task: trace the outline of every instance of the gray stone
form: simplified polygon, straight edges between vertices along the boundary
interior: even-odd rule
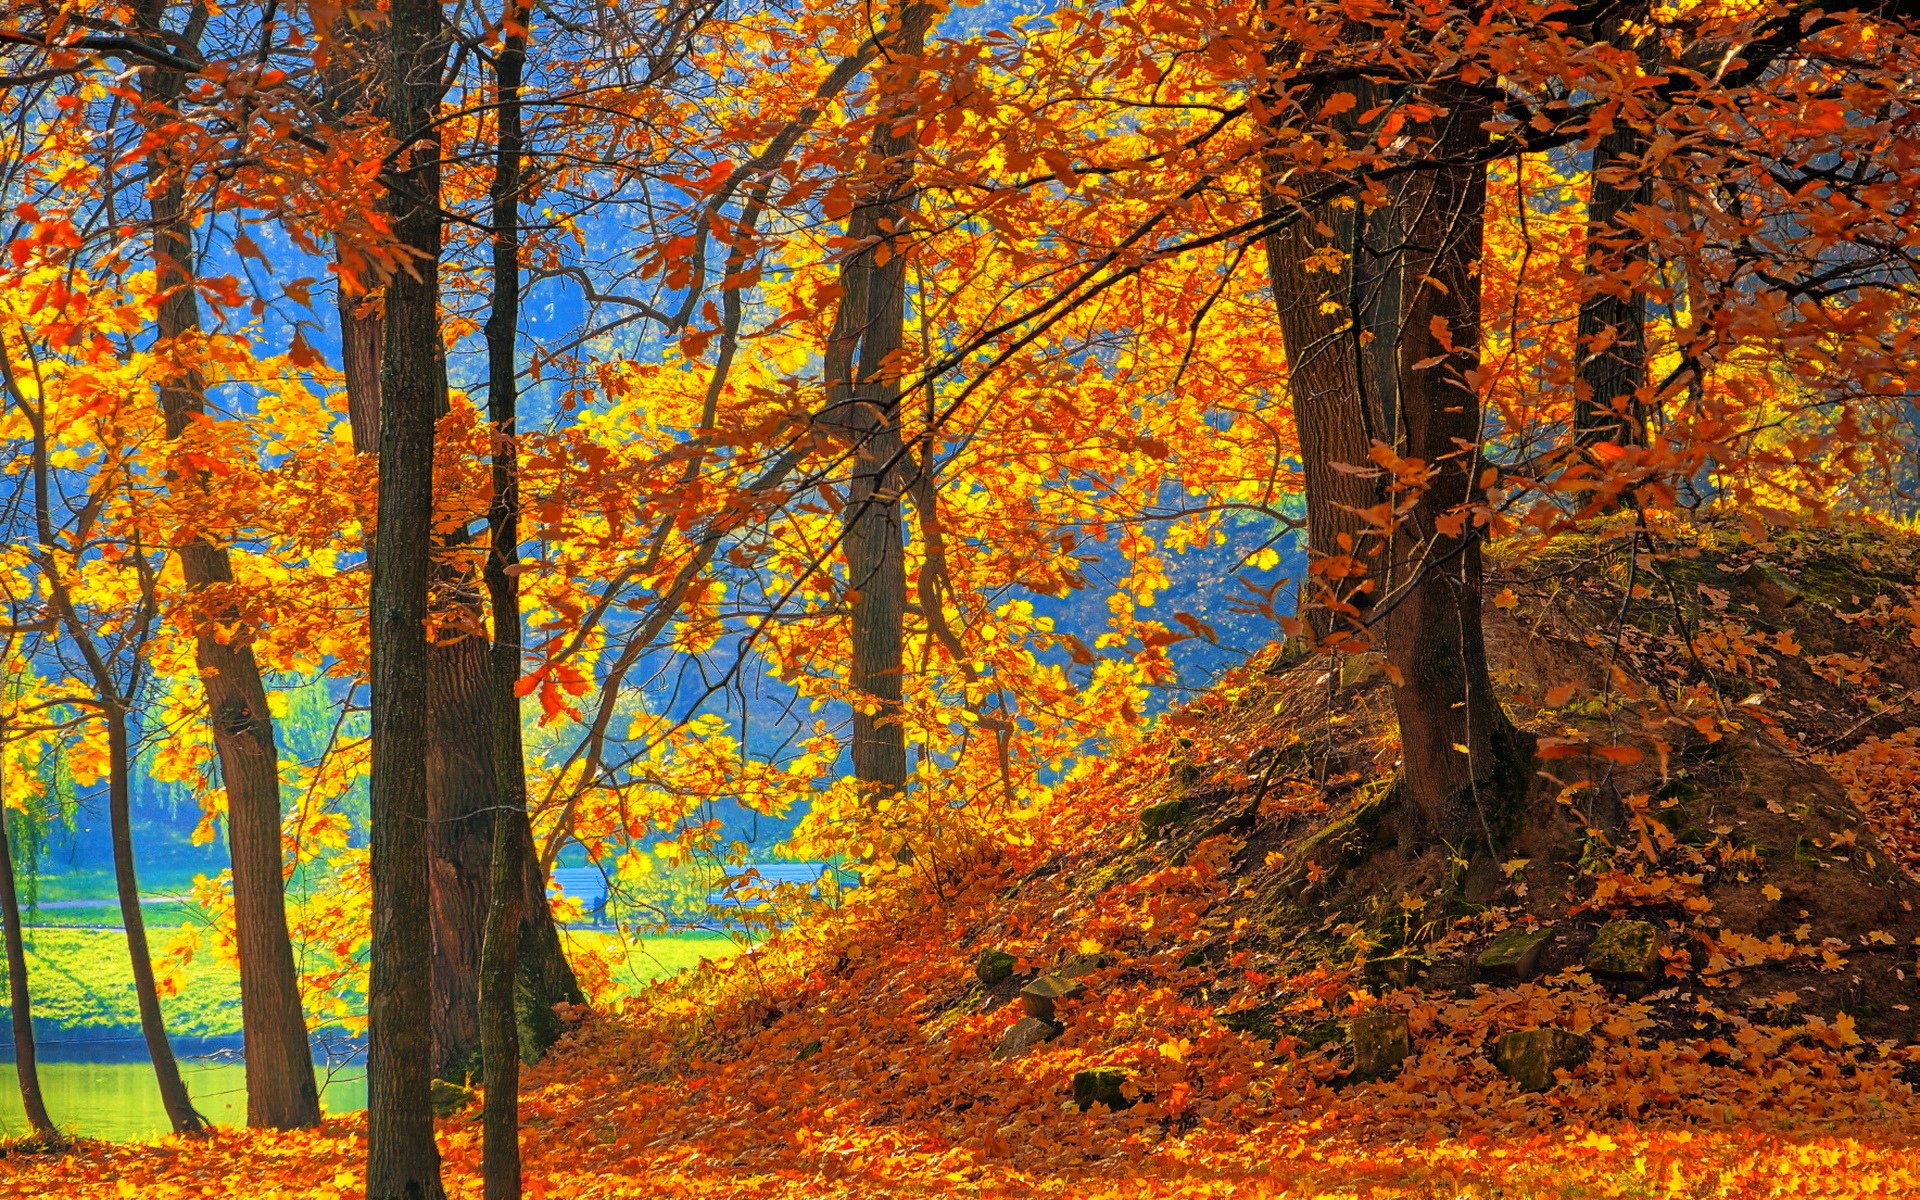
[[[988,947],[980,951],[975,961],[974,970],[976,977],[983,985],[991,987],[1011,977],[1017,964],[1016,956],[1000,948]]]
[[[1055,972],[1040,976],[1021,990],[1020,997],[1023,1009],[1028,1016],[1042,1020],[1053,1020],[1057,1000],[1075,998],[1086,992],[1086,985],[1076,977]]]
[[[1132,1106],[1137,1100],[1127,1096],[1124,1089],[1132,1074],[1123,1068],[1106,1067],[1080,1071],[1073,1078],[1073,1094],[1075,1102],[1081,1111],[1087,1111],[1096,1104],[1102,1104],[1113,1110],[1121,1110]]]
[[[1351,1077],[1358,1080],[1378,1079],[1397,1073],[1402,1062],[1412,1054],[1409,1022],[1405,1014],[1392,1009],[1375,1009],[1354,1019],[1349,1026],[1349,1036],[1355,1052],[1355,1064]]]
[[[1554,930],[1550,927],[1511,929],[1499,935],[1478,958],[1477,965],[1484,974],[1497,978],[1519,981],[1530,978],[1537,972],[1542,954],[1554,937]]]
[[[1763,561],[1753,563],[1740,576],[1741,580],[1765,600],[1781,608],[1791,607],[1798,604],[1803,597],[1802,591],[1774,566]]]
[[[1075,953],[1062,960],[1053,973],[1069,978],[1079,978],[1104,968],[1108,965],[1107,955],[1100,953]]]
[[[1546,1090],[1556,1083],[1556,1070],[1570,1069],[1585,1061],[1591,1051],[1590,1038],[1553,1027],[1541,1027],[1507,1033],[1496,1042],[1495,1063],[1500,1071],[1516,1081],[1523,1089],[1537,1092]]]
[[[1620,920],[1607,923],[1598,932],[1585,957],[1585,965],[1594,975],[1612,979],[1651,981],[1659,978],[1664,965],[1661,952],[1667,944],[1665,934],[1657,925],[1639,920]]]
[[[1018,1057],[1028,1050],[1057,1036],[1060,1031],[1059,1027],[1048,1021],[1029,1016],[1023,1016],[1005,1031],[992,1056],[996,1062]]]

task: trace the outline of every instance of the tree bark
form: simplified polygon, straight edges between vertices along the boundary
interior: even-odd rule
[[[516,728],[511,770],[505,772],[495,748],[492,657],[485,636],[472,632],[462,639],[429,645],[427,759],[432,947],[434,1074],[455,1080],[471,1075],[481,1048],[480,979],[488,904],[493,812],[502,787],[525,787]],[[536,1058],[558,1037],[555,1004],[583,1005],[585,999],[561,943],[546,895],[546,880],[528,836],[520,875],[522,924],[518,956],[524,1051]],[[357,452],[376,453],[381,407],[383,296],[363,305],[365,294],[348,281],[344,262],[338,305],[350,427]],[[433,594],[478,608],[473,583],[436,562],[430,566]],[[437,389],[444,413],[444,376]]]
[[[251,631],[235,627],[237,613],[226,595],[234,581],[228,552],[198,528],[183,528],[177,552],[192,603],[196,662],[207,702],[209,721],[227,795],[235,929],[239,961],[248,1125],[258,1128],[297,1128],[319,1124],[321,1114],[286,914],[277,741],[262,676],[251,647]],[[157,316],[157,336],[181,356],[158,389],[168,438],[177,443],[188,440],[207,412],[203,376],[186,358],[195,353],[203,330],[194,282],[198,270],[183,180],[162,147],[149,158],[149,189],[156,284],[162,294]],[[176,119],[180,76],[156,71],[143,76],[144,100],[153,107],[149,120]],[[181,491],[206,487],[202,472],[177,468],[170,473],[170,485]]]
[[[1379,504],[1384,494],[1369,454],[1374,443],[1395,444],[1399,435],[1396,356],[1400,298],[1397,210],[1392,203],[1369,211],[1353,199],[1302,206],[1293,196],[1314,194],[1336,181],[1329,173],[1300,171],[1281,189],[1285,159],[1269,153],[1261,181],[1261,206],[1268,219],[1288,218],[1265,237],[1271,291],[1282,336],[1302,460],[1307,521],[1308,574],[1299,590],[1301,620],[1317,641],[1360,622],[1391,583],[1387,535],[1361,513]],[[1340,94],[1352,95],[1354,104],[1324,121],[1329,141],[1351,145],[1367,139],[1360,119],[1390,101],[1391,89],[1363,78],[1311,86],[1299,102],[1302,113],[1318,114]],[[1347,36],[1364,37],[1371,27],[1358,26]]]
[[[350,428],[354,445],[361,452],[377,452],[379,437],[381,351],[384,334],[379,298],[357,290],[347,276],[350,267],[343,261],[337,260],[340,281],[336,295]]]
[[[869,152],[875,185],[849,218],[847,236],[862,245],[841,267],[842,295],[823,360],[827,397],[822,421],[848,443],[853,457],[842,518],[851,612],[850,682],[854,693],[852,755],[856,778],[876,801],[903,791],[907,776],[906,738],[902,717],[904,622],[906,593],[901,496],[905,455],[899,423],[901,376],[899,359],[904,341],[907,234],[913,213],[913,156],[919,144],[915,80],[932,9],[909,2],[899,13],[876,73],[877,121]]]
[[[1646,382],[1647,366],[1645,304],[1632,269],[1646,261],[1646,240],[1623,224],[1620,218],[1648,202],[1650,178],[1634,164],[1646,149],[1641,138],[1623,122],[1601,137],[1593,152],[1582,301],[1578,312],[1576,342],[1578,356],[1574,441],[1583,447],[1608,442],[1621,446],[1646,444],[1646,433],[1640,393]]]
[[[480,970],[488,903],[492,816],[499,795],[491,704],[491,667],[486,637],[470,632],[456,641],[433,643],[427,654],[427,773],[432,951],[434,1073],[439,1077],[463,1081],[476,1073],[480,1048]],[[477,605],[470,580],[459,567],[437,558],[430,568],[435,607]]]
[[[208,1125],[192,1104],[168,1040],[145,930],[136,875],[130,811],[130,780],[131,764],[126,709],[115,699],[107,699],[101,708],[108,735],[109,761],[109,814],[117,894],[133,976],[142,1035],[153,1065],[164,1110],[176,1134],[204,1133]]]
[[[1437,99],[1448,113],[1428,153],[1437,165],[1410,174],[1401,196],[1402,227],[1410,232],[1403,265],[1406,284],[1400,324],[1399,391],[1406,457],[1422,460],[1430,477],[1393,537],[1399,589],[1387,616],[1389,661],[1400,678],[1394,694],[1402,747],[1402,788],[1432,834],[1457,848],[1496,851],[1507,836],[1516,795],[1524,785],[1524,755],[1492,689],[1482,629],[1480,536],[1464,507],[1472,500],[1482,466],[1480,400],[1470,373],[1478,368],[1481,331],[1479,271],[1486,199],[1484,105],[1455,90]]]
[[[382,113],[400,146],[385,203],[397,241],[417,257],[388,279],[380,413],[380,480],[370,603],[372,682],[371,858],[373,930],[369,1011],[367,1200],[440,1200],[443,1194],[430,1098],[433,1052],[427,782],[428,571],[432,544],[434,419],[446,402],[439,350],[438,270],[441,248],[439,132],[431,123],[442,93],[446,30],[439,0],[392,0]]]
[[[152,580],[145,560],[135,549],[134,564],[141,577],[140,608],[119,634],[118,648],[133,657],[132,682],[123,687],[115,678],[112,651],[103,652],[80,615],[59,567],[57,540],[54,531],[50,455],[45,408],[34,408],[15,381],[5,347],[0,345],[0,376],[7,394],[29,424],[34,518],[43,583],[55,617],[78,651],[95,686],[93,706],[107,729],[109,757],[109,824],[116,885],[142,1029],[164,1109],[176,1134],[202,1133],[207,1125],[192,1105],[167,1038],[140,907],[130,816],[130,754],[127,724],[130,696],[138,693],[139,664],[154,611]]]
[[[51,1146],[63,1140],[47,1109],[37,1069],[37,1048],[33,1026],[23,929],[8,822],[8,814],[0,808],[0,928],[4,932],[8,983],[17,1080],[24,1115],[44,1144]],[[0,751],[4,751],[4,739],[0,739]],[[4,770],[4,760],[0,758],[0,770]]]

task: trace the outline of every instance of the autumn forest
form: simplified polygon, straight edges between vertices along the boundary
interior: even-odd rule
[[[7,962],[0,1195],[55,1197],[573,1197],[1920,1197],[1920,13],[1815,0],[402,0],[0,0],[0,916]],[[149,1115],[110,1127],[77,1081],[106,1060]]]

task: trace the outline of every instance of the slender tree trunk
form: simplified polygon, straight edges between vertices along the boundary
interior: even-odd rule
[[[1411,232],[1403,266],[1406,286],[1400,323],[1400,397],[1406,456],[1423,460],[1431,474],[1427,485],[1394,535],[1394,556],[1402,590],[1388,616],[1388,659],[1401,678],[1394,695],[1402,745],[1402,787],[1432,834],[1462,850],[1497,849],[1509,832],[1513,803],[1524,784],[1524,755],[1491,687],[1481,621],[1480,531],[1463,510],[1476,491],[1482,465],[1480,400],[1471,376],[1478,366],[1481,332],[1479,275],[1486,191],[1485,166],[1474,158],[1486,147],[1485,108],[1457,91],[1439,98],[1450,114],[1428,154],[1443,165],[1411,174],[1402,194],[1403,227]]]
[[[851,615],[850,683],[855,693],[852,752],[856,777],[877,799],[901,792],[907,780],[906,738],[902,717],[904,621],[906,594],[901,496],[905,455],[899,423],[908,231],[913,213],[913,156],[919,144],[915,80],[932,9],[909,2],[885,38],[887,49],[875,71],[879,114],[868,157],[876,176],[872,192],[848,219],[848,237],[867,246],[847,259],[841,273],[843,293],[823,360],[828,404],[822,421],[849,442],[853,458],[843,519]]]
[[[1646,382],[1647,364],[1645,303],[1635,268],[1647,262],[1646,239],[1622,223],[1621,217],[1648,203],[1650,180],[1637,164],[1645,149],[1642,139],[1623,122],[1601,138],[1593,151],[1584,272],[1584,290],[1577,321],[1576,345],[1579,356],[1575,418],[1575,441],[1584,447],[1604,442],[1625,446],[1645,443],[1646,433],[1640,393]]]
[[[134,982],[141,1029],[154,1069],[163,1107],[175,1134],[203,1133],[208,1125],[192,1105],[168,1038],[145,930],[136,875],[130,809],[131,758],[125,707],[110,700],[102,708],[107,729],[109,754],[109,816],[117,893]]]
[[[237,613],[220,595],[234,580],[227,550],[191,526],[182,531],[178,548],[181,570],[193,602],[196,663],[207,701],[211,729],[227,795],[235,927],[239,961],[248,1122],[252,1127],[293,1128],[318,1124],[320,1109],[286,914],[278,746],[264,686],[246,628],[235,629]],[[168,437],[176,443],[190,441],[206,414],[205,385],[192,359],[203,331],[194,283],[197,267],[183,180],[160,150],[150,159],[149,184],[156,281],[161,292],[156,333],[180,356],[158,390]],[[145,76],[146,98],[158,119],[175,116],[180,77],[156,71]],[[176,467],[170,485],[182,492],[206,487],[200,472]]]
[[[531,850],[517,686],[521,670],[522,633],[516,569],[519,563],[516,339],[519,303],[519,206],[522,164],[520,90],[525,54],[525,9],[510,0],[503,18],[503,45],[496,59],[498,140],[492,196],[493,250],[493,297],[487,325],[489,412],[494,438],[492,469],[493,496],[488,515],[490,546],[483,573],[494,620],[490,700],[498,798],[493,815],[489,905],[482,959],[481,1020],[484,1073],[483,1183],[485,1200],[519,1200],[521,1193],[518,1098],[521,1045],[516,986],[522,926],[527,905],[523,868]]]
[[[368,1200],[438,1200],[443,1194],[430,1098],[433,1051],[427,781],[428,574],[432,537],[435,414],[444,406],[437,277],[441,248],[439,132],[430,125],[442,93],[446,28],[438,0],[392,0],[382,114],[401,143],[386,201],[396,239],[417,257],[387,282],[380,420],[380,480],[370,603],[372,686],[371,848],[373,927],[369,1014]]]
[[[31,438],[33,510],[43,582],[56,619],[83,658],[95,689],[95,706],[107,729],[109,757],[109,822],[117,892],[128,948],[142,1030],[164,1107],[176,1134],[198,1133],[207,1129],[204,1120],[193,1108],[167,1038],[140,907],[131,826],[131,762],[127,724],[130,695],[138,693],[139,664],[153,613],[151,578],[141,565],[141,609],[120,632],[120,649],[132,655],[136,666],[130,673],[133,682],[122,688],[114,678],[113,659],[98,646],[87,623],[83,622],[58,565],[58,544],[54,531],[50,454],[44,407],[33,408],[14,379],[4,346],[0,346],[0,375],[8,396],[28,422]]]
[[[8,827],[9,814],[0,808],[0,928],[4,932],[8,983],[17,1078],[24,1114],[40,1139],[48,1145],[60,1143],[62,1137],[47,1110],[37,1068],[37,1049],[33,1027],[23,929],[12,850]],[[0,739],[0,750],[4,750],[4,739]]]
[[[377,453],[379,437],[381,350],[384,334],[379,297],[370,297],[346,277],[351,267],[337,259],[341,281],[336,295],[350,428],[354,445],[362,453]]]

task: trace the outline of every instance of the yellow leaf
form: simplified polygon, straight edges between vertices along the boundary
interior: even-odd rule
[[[1842,1012],[1835,1017],[1834,1027],[1842,1045],[1858,1045],[1862,1040],[1858,1035],[1855,1028],[1855,1021],[1849,1014]]]
[[[1494,605],[1501,609],[1510,609],[1518,605],[1519,599],[1516,593],[1510,588],[1503,588],[1494,599]]]
[[[1766,884],[1761,890],[1766,899],[1773,902],[1777,902],[1782,899],[1783,893],[1779,887],[1771,884]]]

